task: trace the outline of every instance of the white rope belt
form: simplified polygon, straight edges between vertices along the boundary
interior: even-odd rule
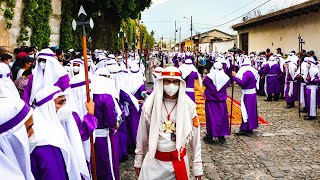
[[[194,88],[186,88],[186,92],[194,92]]]
[[[243,89],[241,90],[242,94],[255,94],[256,93],[256,89],[254,88],[252,89]]]
[[[95,131],[95,136],[98,137],[108,137],[109,133],[109,129],[107,128],[103,129],[95,129],[94,133]]]

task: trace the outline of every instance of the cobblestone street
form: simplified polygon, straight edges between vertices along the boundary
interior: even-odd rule
[[[277,102],[267,102],[263,101],[267,97],[258,97],[258,103],[259,115],[267,121],[269,125],[260,126],[258,130],[249,137],[235,136],[234,132],[238,131],[239,127],[235,126],[232,129],[232,135],[227,138],[227,144],[222,146],[216,145],[208,145],[202,142],[202,155],[204,166],[204,175],[201,179],[320,179],[320,132],[319,121],[309,121],[303,120],[304,114],[301,114],[301,118],[298,117],[298,102],[296,102],[296,108],[287,110],[283,107],[286,105],[284,99]],[[130,155],[130,159],[124,163],[121,164],[120,171],[122,179],[136,179],[133,166],[133,155]],[[239,88],[235,88],[235,99],[240,100],[241,93]],[[202,138],[205,134],[205,127],[202,127]]]

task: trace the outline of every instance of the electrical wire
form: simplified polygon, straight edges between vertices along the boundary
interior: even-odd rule
[[[256,1],[258,0],[254,0],[250,2],[239,8],[224,16],[214,21],[218,21],[225,18],[226,17],[227,17],[235,13],[236,12],[237,12],[242,9],[246,7]]]
[[[241,18],[250,12],[255,10],[261,7],[271,1],[272,0],[267,0],[267,1],[263,3],[255,8],[240,16],[224,23],[218,25],[208,28],[209,29],[214,29],[221,26],[228,24],[231,22],[232,22],[240,18]]]

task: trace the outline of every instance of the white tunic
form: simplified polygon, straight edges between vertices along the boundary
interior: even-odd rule
[[[154,158],[150,160],[148,153],[147,153],[143,162],[143,155],[147,146],[149,135],[149,131],[150,125],[144,116],[141,116],[139,126],[137,137],[137,143],[136,154],[134,163],[134,167],[142,168],[141,169],[139,180],[157,180],[161,179],[172,180],[176,179],[176,178],[172,162],[166,162],[158,160]],[[203,174],[202,166],[201,151],[200,131],[200,127],[193,126],[193,130],[194,134],[189,144],[192,151],[193,159],[193,170],[195,176],[199,176]],[[157,150],[163,152],[170,152],[176,150],[176,142],[171,140],[171,133],[164,133],[163,130],[162,124],[167,118],[167,113],[165,108],[162,103],[162,115],[163,119],[161,125],[159,129],[159,138],[157,146]],[[164,100],[168,111],[170,113],[176,103],[176,100]],[[190,176],[189,169],[189,165],[188,154],[184,158],[187,169],[188,176]],[[170,116],[171,121],[175,122],[177,107],[172,112]],[[194,108],[193,112],[188,113],[195,115],[191,117],[196,117],[196,111]]]

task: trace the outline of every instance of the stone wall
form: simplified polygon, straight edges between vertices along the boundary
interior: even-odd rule
[[[20,27],[20,20],[22,15],[22,11],[24,7],[23,0],[17,0],[16,2],[16,6],[14,12],[14,18],[12,22],[13,23],[12,28],[8,30],[6,27],[6,22],[3,16],[3,12],[1,10],[0,15],[0,46],[5,46],[9,47],[9,49],[13,51],[14,48],[18,47],[17,43],[16,42],[17,37],[19,37],[21,28]],[[53,11],[50,17],[49,23],[51,32],[50,39],[50,46],[58,46],[60,41],[60,35],[61,13],[61,0],[51,0],[52,2],[52,7]],[[29,28],[29,36],[32,33]],[[30,40],[26,45],[30,46]]]

